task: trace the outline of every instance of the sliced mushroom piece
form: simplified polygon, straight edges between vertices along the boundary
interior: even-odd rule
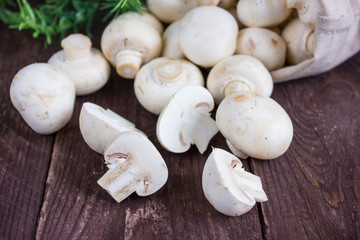
[[[132,131],[128,132],[123,132],[116,136],[109,146],[106,149],[104,153],[104,157],[109,169],[98,181],[98,184],[103,188],[119,203],[135,191],[140,196],[147,196],[152,194],[159,190],[166,183],[168,176],[168,170],[165,162],[160,154],[148,138],[142,134]]]
[[[166,107],[162,111],[158,120],[156,130],[158,139],[162,146],[169,151],[177,153],[181,153],[187,151],[190,147],[191,144],[195,144],[197,147],[200,153],[203,153],[206,149],[210,140],[218,131],[215,120],[212,119],[209,112],[214,108],[214,102],[212,96],[204,87],[198,86],[186,86],[177,92],[171,99]]]
[[[293,128],[291,120],[286,112],[277,102],[270,98],[264,97],[252,92],[237,92],[229,95],[220,103],[216,113],[216,121],[220,131],[223,135],[231,144],[229,147],[234,147],[243,154],[235,154],[241,156],[248,156],[260,159],[274,159],[284,154],[289,147],[293,136]]]
[[[82,107],[80,114],[79,121],[80,130],[83,137],[85,141],[89,146],[93,150],[101,154],[103,154],[106,147],[113,138],[117,135],[122,132],[129,131],[133,131],[137,132],[142,133],[140,130],[136,129],[134,124],[126,119],[117,114],[109,109],[105,110],[105,109],[95,104],[89,102],[85,102]]]
[[[228,216],[239,216],[249,211],[254,206],[256,202],[264,202],[268,200],[267,196],[262,187],[261,179],[257,176],[244,170],[241,161],[235,156],[224,150],[214,147],[212,152],[209,156],[204,166],[202,178],[202,185],[205,196],[207,199],[216,210]]]
[[[204,81],[203,76],[199,68],[191,62],[184,60],[163,57],[161,58],[157,58],[144,65],[139,71],[134,82],[134,88],[135,94],[138,100],[143,107],[152,113],[159,115],[170,99],[177,91],[185,86],[193,85],[204,86]]]

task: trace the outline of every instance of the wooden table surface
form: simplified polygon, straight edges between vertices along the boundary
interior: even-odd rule
[[[228,217],[216,211],[205,198],[202,190],[201,179],[204,164],[211,151],[210,147],[202,156],[194,146],[186,153],[176,154],[165,151],[157,141],[155,129],[157,116],[148,112],[138,103],[133,90],[133,81],[121,79],[113,71],[107,85],[94,94],[77,98],[73,115],[69,123],[56,134],[44,136],[36,133],[28,127],[11,103],[9,95],[10,84],[16,72],[26,65],[36,62],[46,62],[51,55],[60,49],[58,41],[44,50],[44,38],[33,39],[30,32],[10,30],[0,22],[0,125],[0,239],[222,239],[360,239],[360,53],[329,72],[313,77],[275,85],[272,97],[282,105],[293,121],[294,137],[291,146],[283,156],[269,161],[250,159],[243,161],[246,169],[260,176],[269,201],[255,205],[250,212],[238,217]],[[150,197],[141,197],[133,194],[118,205],[96,182],[107,170],[102,156],[89,148],[80,135],[78,120],[82,104],[88,101],[109,108],[136,124],[139,129],[145,132],[159,150],[166,162],[169,172],[168,180],[164,187]],[[223,137],[218,133],[209,145],[228,150]],[[98,48],[102,26],[95,30],[94,46]]]

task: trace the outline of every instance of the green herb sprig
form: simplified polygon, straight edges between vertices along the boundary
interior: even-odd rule
[[[0,20],[13,29],[23,30],[28,29],[32,30],[34,39],[41,35],[45,35],[45,45],[52,44],[52,37],[59,35],[62,39],[68,31],[79,32],[84,32],[91,37],[91,30],[94,20],[98,16],[103,16],[104,21],[108,20],[111,16],[116,17],[123,12],[130,11],[137,11],[144,8],[144,3],[140,0],[107,0],[103,2],[100,0],[46,0],[41,4],[36,7],[32,7],[27,0],[0,0]]]

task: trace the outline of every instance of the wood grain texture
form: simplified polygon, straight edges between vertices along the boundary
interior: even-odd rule
[[[26,38],[24,32],[13,31],[9,31],[4,25],[0,25],[0,126],[0,239],[31,239],[35,236],[36,224],[37,218],[41,207],[46,178],[54,139],[54,135],[46,136],[42,136],[34,132],[23,120],[20,115],[12,105],[10,100],[9,91],[11,82],[16,72],[26,65],[35,61],[43,61],[43,58],[50,52],[44,51],[42,43],[38,40],[30,40]]]
[[[273,96],[287,111],[292,119],[294,127],[294,139],[287,153],[278,159],[264,162],[253,160],[252,165],[256,174],[260,175],[269,198],[268,202],[262,204],[265,227],[265,239],[360,239],[360,234],[360,207],[360,176],[360,161],[359,157],[360,135],[360,82],[358,77],[360,73],[360,56],[359,54],[346,63],[335,69],[319,76],[297,81],[276,85]]]

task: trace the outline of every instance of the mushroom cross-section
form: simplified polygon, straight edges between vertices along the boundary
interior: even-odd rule
[[[140,196],[147,196],[152,194],[159,190],[166,182],[168,177],[168,169],[161,155],[147,137],[137,132],[129,131],[131,132],[123,132],[116,136],[109,146],[105,150],[104,155],[105,161],[110,169],[98,180],[98,184],[103,188],[118,202],[120,202],[134,192],[135,192]]]
[[[245,171],[240,160],[235,156],[224,150],[214,147],[212,152],[209,156],[204,166],[202,178],[202,185],[205,196],[207,199],[216,210],[228,216],[239,216],[249,211],[254,206],[256,202],[266,202],[268,199],[262,187],[261,179],[257,176]]]
[[[158,115],[176,92],[184,86],[193,85],[204,86],[204,80],[201,71],[197,66],[190,62],[185,60],[161,57],[162,58],[157,58],[144,65],[139,71],[134,82],[134,89],[136,97],[142,106],[150,112]]]
[[[80,130],[83,137],[88,146],[95,151],[101,154],[103,154],[106,147],[115,136],[122,132],[129,131],[134,131],[141,132],[140,130],[136,129],[134,124],[117,114],[109,109],[105,110],[105,109],[95,104],[89,102],[85,102],[82,107],[80,114],[79,121]]]
[[[162,111],[159,117],[157,124],[156,131],[158,139],[162,146],[169,151],[177,153],[185,152],[189,149],[191,144],[195,144],[197,147],[200,153],[203,153],[206,149],[210,140],[218,131],[216,123],[211,117],[209,112],[214,108],[214,102],[212,96],[204,87],[198,86],[186,86],[177,92],[171,99],[167,105]]]

